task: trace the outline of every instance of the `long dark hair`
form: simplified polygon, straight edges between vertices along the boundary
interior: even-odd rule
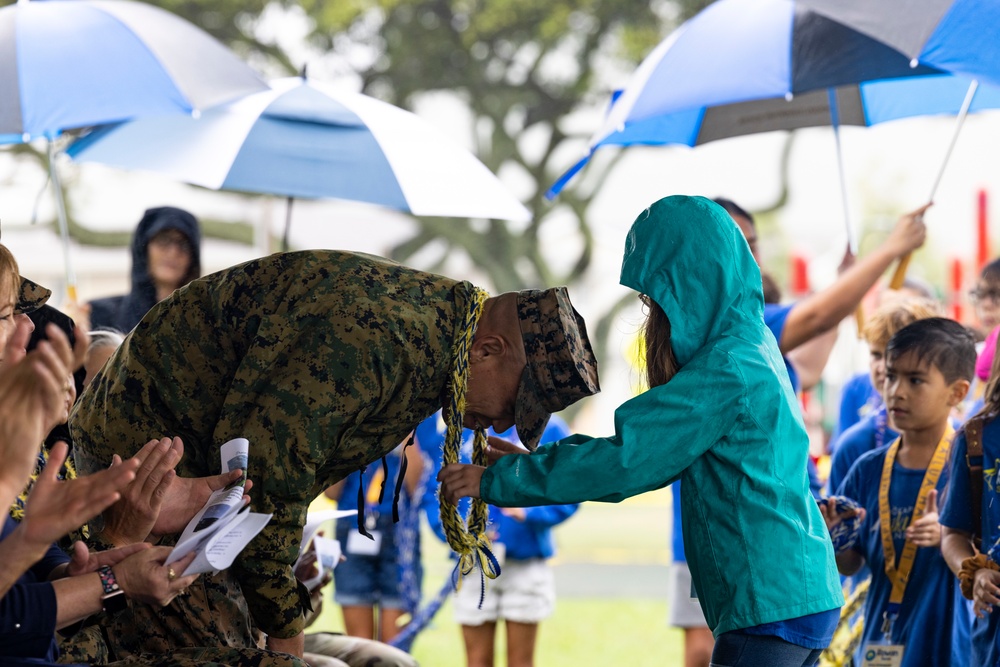
[[[984,405],[975,416],[989,420],[994,418],[1000,414],[1000,378],[997,377],[1000,372],[1000,355],[994,354],[993,362],[991,366],[989,379],[983,396]]]
[[[641,299],[646,307],[647,317],[643,328],[645,345],[646,371],[647,384],[649,388],[655,387],[666,383],[675,375],[678,369],[678,364],[674,355],[670,341],[671,327],[668,317],[660,306],[646,295],[641,295]]]

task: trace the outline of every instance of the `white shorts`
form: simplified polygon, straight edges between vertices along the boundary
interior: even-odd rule
[[[698,599],[692,596],[691,589],[691,576],[689,568],[686,562],[675,562],[670,565],[668,592],[669,607],[668,612],[668,624],[674,627],[687,628],[707,627],[707,623]]]
[[[480,573],[478,568],[463,578],[460,588],[454,598],[455,619],[460,625],[476,626],[501,619],[523,623],[538,623],[552,615],[555,604],[555,586],[553,572],[544,559],[508,560],[503,563],[500,576],[494,580],[486,579],[486,591],[481,609],[479,605],[481,592]]]

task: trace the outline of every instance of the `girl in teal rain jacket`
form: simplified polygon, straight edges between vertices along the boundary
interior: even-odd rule
[[[526,455],[501,456],[488,468],[451,463],[439,475],[445,497],[473,496],[500,507],[574,503],[590,500],[614,502],[682,480],[683,533],[694,587],[716,641],[713,666],[812,665],[832,637],[843,601],[833,553],[823,519],[809,491],[806,463],[808,440],[776,342],[764,324],[761,274],[738,227],[721,207],[704,198],[675,196],[658,201],[638,217],[627,236],[620,282],[642,294],[649,313],[645,328],[649,390],[621,405],[615,412],[615,435],[601,439],[576,434]]]

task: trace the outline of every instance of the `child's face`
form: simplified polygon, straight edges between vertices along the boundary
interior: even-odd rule
[[[988,332],[1000,324],[1000,281],[980,279],[974,289],[969,293],[974,306],[976,314],[985,331]]]
[[[949,384],[938,368],[927,361],[918,359],[915,353],[908,352],[886,361],[884,395],[889,416],[895,428],[902,433],[940,427],[948,418],[953,407],[963,399],[970,384],[964,380],[957,380]]]
[[[870,377],[873,386],[879,394],[884,396],[885,364],[884,354],[885,352],[885,347],[876,347],[873,345],[870,349],[870,355],[869,359],[870,367]]]

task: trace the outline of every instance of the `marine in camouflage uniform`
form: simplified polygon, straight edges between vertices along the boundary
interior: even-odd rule
[[[108,632],[117,659],[136,653],[166,651],[175,646],[252,646],[256,628],[278,638],[294,637],[303,629],[303,608],[308,597],[292,575],[308,504],[328,486],[387,454],[423,419],[439,409],[447,396],[455,341],[475,288],[469,283],[411,269],[374,256],[334,251],[309,251],[274,255],[242,264],[191,283],[151,309],[79,399],[70,420],[79,471],[83,475],[107,466],[113,454],[131,456],[151,437],[181,436],[186,454],[176,469],[181,476],[198,477],[219,473],[219,445],[235,437],[250,440],[248,476],[253,479],[252,510],[274,515],[270,523],[237,559],[232,568],[213,577],[202,576],[185,595],[160,611],[136,604],[116,615]],[[596,367],[582,321],[574,310],[571,336],[583,338],[588,355],[586,380],[563,400],[550,398],[536,416],[597,391]]]

